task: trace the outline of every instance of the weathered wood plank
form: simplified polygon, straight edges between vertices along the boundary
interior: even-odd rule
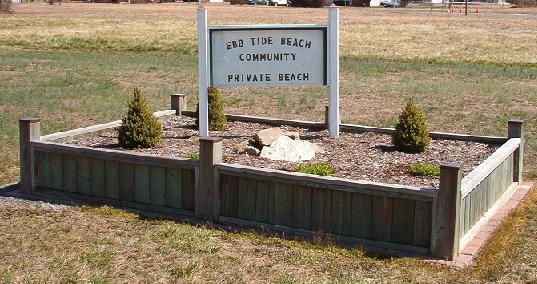
[[[350,219],[351,215],[352,193],[348,192],[332,190],[331,221],[332,227],[331,232],[338,235],[349,236],[351,233],[351,224]]]
[[[107,123],[94,125],[88,127],[80,128],[62,132],[58,132],[40,137],[42,141],[50,141],[67,138],[76,136],[100,131],[117,127],[121,125],[121,120],[118,120]],[[158,111],[154,113],[154,117],[160,117],[167,116],[175,114],[175,110],[166,110],[162,111]]]
[[[62,170],[62,180],[64,191],[71,192],[77,192],[77,165],[76,158],[73,156],[67,155],[63,155],[62,161],[63,165]]]
[[[256,212],[255,204],[256,200],[256,180],[247,178],[241,177],[239,179],[239,200],[238,217],[243,219],[250,220],[254,220]]]
[[[332,202],[331,200],[332,190],[321,188],[312,188],[312,229],[318,232],[327,233],[331,232],[331,208]]]
[[[78,157],[76,158],[77,168],[77,192],[81,194],[88,195],[90,195],[91,191],[91,186],[90,159],[86,157]]]
[[[162,206],[166,206],[166,169],[162,167],[156,167],[152,166],[154,167],[150,167],[150,199],[152,205]]]
[[[233,217],[237,217],[238,215],[239,200],[238,187],[238,177],[234,176],[226,175],[221,175],[220,184],[221,182],[221,203],[222,215]]]
[[[371,223],[370,238],[374,240],[383,241],[388,241],[391,239],[392,213],[392,207],[393,199],[390,198],[373,196],[372,199],[372,219]]]
[[[36,180],[37,187],[47,188],[50,186],[49,177],[50,176],[49,169],[49,153],[43,152],[36,152],[35,156],[37,160],[37,182]]]
[[[274,191],[272,186],[270,182],[266,181],[257,181],[256,190],[256,221],[264,223],[273,223],[274,217]]]
[[[192,210],[196,209],[195,208],[195,170],[190,170],[182,169],[181,173],[182,195],[183,209]]]
[[[125,201],[131,201],[131,202],[135,201],[135,168],[133,164],[123,163],[119,163],[119,172],[120,180],[119,184],[120,188],[119,195],[119,199]]]
[[[299,185],[293,185],[293,227],[301,229],[311,230],[311,216],[312,190],[310,187],[306,187]]]
[[[431,228],[432,222],[432,202],[416,201],[415,204],[414,225],[413,226],[414,230],[413,239],[413,244],[416,246],[429,247],[430,243]]]
[[[372,205],[371,196],[369,195],[358,193],[352,193],[351,218],[351,235],[358,238],[365,238],[369,237],[369,231],[371,227],[371,211]]]
[[[98,159],[91,159],[90,162],[91,189],[91,196],[105,197],[105,161]]]
[[[177,168],[166,168],[166,205],[170,207],[177,208],[182,208],[182,193],[181,174],[181,170]]]
[[[135,165],[135,201],[139,203],[146,204],[151,204],[150,183],[150,170],[149,166],[145,165]]]
[[[220,164],[216,166],[221,174],[240,176],[262,180],[285,183],[292,179],[294,184],[320,188],[331,189],[342,191],[355,192],[380,196],[403,198],[421,200],[427,200],[438,195],[438,190],[433,188],[422,188],[393,184],[389,184],[360,180],[353,180],[334,177],[319,176],[295,172],[290,172],[265,168],[258,168],[242,165]]]
[[[110,161],[106,160],[105,163],[105,197],[116,200],[120,198],[120,181],[121,177],[120,176],[119,163],[114,161]]]
[[[275,205],[274,214],[274,223],[279,225],[288,226],[292,226],[293,216],[293,212],[292,185],[285,183],[275,183],[274,194]]]
[[[192,170],[199,165],[199,161],[183,158],[168,157],[138,152],[128,152],[117,150],[98,148],[94,148],[77,145],[59,143],[44,141],[33,141],[31,143],[37,151],[43,151],[53,153],[57,153],[76,156],[84,156],[90,158],[108,160],[112,160],[124,163],[169,167],[178,167]]]
[[[393,200],[392,226],[391,233],[391,241],[402,244],[409,244],[409,245],[413,243],[414,233],[415,201],[406,199],[399,199],[397,198]]]
[[[65,168],[63,165],[62,154],[52,153],[50,153],[49,156],[49,178],[50,188],[59,190],[63,190],[64,189],[63,184],[63,169]]]

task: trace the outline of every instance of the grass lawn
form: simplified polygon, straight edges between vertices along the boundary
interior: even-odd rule
[[[286,283],[301,281],[379,282],[402,280],[410,282],[527,281],[537,279],[536,191],[499,231],[497,239],[488,245],[475,266],[461,272],[415,260],[369,256],[360,251],[351,251],[256,236],[252,234],[237,234],[165,221],[149,220],[107,209],[71,209],[59,212],[41,209],[0,208],[0,241],[0,282],[34,280],[38,282],[66,282],[70,280],[99,283],[117,279],[174,281],[175,277],[200,281],[225,279],[251,282],[258,280]],[[406,98],[412,96],[425,113],[431,130],[490,135],[506,135],[507,119],[520,118],[527,122],[526,137],[525,178],[537,178],[537,168],[533,163],[537,157],[537,20],[537,9],[486,10],[468,17],[421,10],[341,8],[341,110],[343,122],[380,126],[393,126]],[[139,87],[148,95],[150,106],[155,110],[167,109],[170,93],[179,92],[190,94],[189,108],[195,107],[197,74],[195,5],[186,3],[150,5],[68,4],[50,6],[43,3],[15,4],[15,14],[0,16],[0,184],[16,181],[18,177],[18,118],[25,115],[40,116],[44,134],[121,118],[133,87]],[[291,88],[223,89],[226,112],[321,121],[327,99],[326,88]],[[265,23],[317,23],[326,21],[326,10],[277,7],[230,6],[226,5],[209,5],[210,24]],[[515,14],[525,13],[530,16],[518,18]]]

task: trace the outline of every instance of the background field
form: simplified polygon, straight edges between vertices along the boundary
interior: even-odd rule
[[[445,14],[438,10],[380,9],[341,8],[341,108],[343,122],[380,126],[393,126],[406,98],[413,96],[427,116],[431,130],[491,135],[505,135],[507,120],[513,118],[525,119],[527,143],[525,162],[525,178],[531,179],[537,176],[537,118],[537,9],[509,10],[487,10],[465,17],[459,14]],[[47,133],[119,119],[125,110],[125,104],[134,87],[139,87],[148,95],[151,108],[158,110],[168,107],[168,95],[178,91],[190,95],[190,107],[195,106],[197,73],[195,5],[186,3],[150,5],[75,4],[49,5],[35,3],[15,5],[15,15],[0,15],[0,184],[18,180],[18,117],[32,115],[42,118],[43,131]],[[225,112],[313,120],[322,120],[327,97],[325,88],[258,88],[254,89],[224,89]],[[530,258],[529,263],[536,263],[536,252],[531,250],[519,251],[509,250],[506,245],[518,244],[518,249],[535,243],[536,220],[521,214],[503,230],[516,230],[515,234],[490,245],[493,261],[484,253],[484,262],[477,265],[470,280],[501,278],[520,281],[537,278],[535,266],[511,268],[523,258]],[[276,23],[320,23],[326,21],[326,9],[307,9],[217,5],[209,5],[209,24]],[[366,258],[375,269],[384,269],[408,280],[429,281],[444,279],[452,280],[462,276],[447,269],[408,260],[380,261]],[[4,210],[0,215],[8,223],[14,223],[0,239],[12,238],[17,242],[19,229],[25,226],[27,212]],[[53,214],[49,218],[61,220],[61,225],[73,229],[74,238],[86,231],[77,229],[77,223],[91,217],[72,212]],[[60,275],[64,266],[55,262],[71,257],[80,262],[74,269],[82,271],[87,263],[71,253],[64,257],[45,253],[41,256],[61,266],[51,275]],[[313,277],[318,274],[301,274],[295,271],[277,270],[285,275],[264,278],[265,280],[285,282],[299,276]],[[314,266],[330,274],[324,279],[357,280],[330,266]],[[5,266],[0,275],[18,274],[22,266]],[[0,249],[0,259],[5,256],[17,263],[25,262],[13,256],[12,252]],[[309,263],[299,261],[295,268],[300,271],[308,271]],[[257,248],[262,252],[275,249],[263,241]],[[365,280],[388,281],[393,278],[378,278],[368,273]],[[98,241],[91,243],[86,240],[85,245],[108,249]],[[151,226],[143,224],[132,231],[153,230]],[[114,270],[102,277],[125,277]],[[185,233],[192,231],[188,226],[175,229]],[[284,244],[300,251],[303,245]],[[201,234],[212,236],[212,231],[204,229]],[[535,215],[535,207],[530,206],[527,212]],[[115,226],[102,234],[114,234]],[[496,270],[488,263],[501,263]],[[237,277],[246,275],[247,271],[240,270]],[[249,242],[239,235],[232,235],[244,242]],[[322,260],[324,252],[320,248],[317,252]],[[239,266],[247,264],[247,259],[241,259]],[[49,224],[50,220],[43,217],[42,224]],[[515,271],[503,276],[500,271]],[[350,263],[358,260],[352,258],[344,258]],[[140,254],[151,253],[140,248]],[[83,273],[74,276],[91,277]],[[428,278],[418,278],[420,272]]]

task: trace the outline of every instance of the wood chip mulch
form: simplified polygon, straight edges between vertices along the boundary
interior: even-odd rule
[[[439,177],[420,177],[412,176],[409,172],[409,164],[420,163],[439,164],[443,162],[457,162],[463,164],[463,174],[467,174],[495,151],[499,145],[460,141],[444,140],[431,140],[431,144],[424,153],[416,154],[407,154],[393,150],[391,143],[391,136],[377,133],[341,133],[338,139],[330,139],[327,130],[313,130],[283,126],[279,128],[289,131],[298,131],[301,139],[320,145],[324,151],[311,160],[302,163],[327,162],[334,170],[334,176],[345,178],[426,187],[439,187]],[[274,161],[259,157],[246,154],[239,154],[234,146],[248,140],[257,132],[274,126],[258,124],[259,123],[228,122],[224,132],[211,132],[210,135],[222,137],[224,145],[224,155],[227,163],[231,163],[257,167],[285,170],[291,171],[298,163],[282,161]],[[162,122],[165,137],[157,147],[149,149],[131,150],[165,156],[183,157],[188,153],[199,151],[199,137],[192,118],[173,116]],[[113,130],[102,133],[98,136],[79,138],[67,143],[99,148],[121,149],[117,143],[117,134]]]

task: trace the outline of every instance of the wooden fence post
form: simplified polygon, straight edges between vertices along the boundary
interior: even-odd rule
[[[456,163],[445,163],[440,165],[440,184],[438,196],[436,202],[436,212],[433,213],[433,227],[432,231],[430,252],[432,256],[448,260],[452,260],[459,254],[460,224],[461,182],[462,176],[461,165]]]
[[[172,94],[170,97],[171,109],[176,111],[176,115],[179,115],[179,117],[182,113],[182,111],[186,110],[186,95],[184,94]]]
[[[522,183],[522,172],[523,164],[524,142],[524,135],[523,131],[524,121],[522,120],[508,120],[508,138],[519,138],[521,139],[519,148],[515,151],[514,155],[513,168],[513,181],[515,182]]]
[[[222,163],[223,158],[222,151],[222,147],[223,143],[221,138],[213,137],[209,137],[205,138],[200,138],[200,153],[199,157],[200,161],[199,180],[199,187],[195,194],[195,216],[198,218],[209,221],[216,221],[220,213],[220,195],[218,182],[215,173],[215,164]]]
[[[31,141],[38,140],[40,139],[40,119],[32,117],[24,117],[19,120],[19,134],[20,156],[20,187],[22,192],[28,194],[32,194],[36,186],[35,181],[35,160],[33,148],[31,145]]]

